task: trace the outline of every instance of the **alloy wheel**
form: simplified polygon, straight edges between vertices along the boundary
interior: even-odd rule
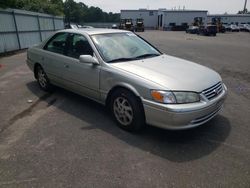
[[[131,124],[133,120],[133,110],[129,102],[126,98],[122,97],[118,97],[114,100],[113,107],[113,111],[116,118],[119,123],[125,126],[127,126]]]
[[[46,75],[42,68],[39,68],[37,75],[38,75],[38,81],[40,85],[42,88],[46,88],[47,84],[47,80]]]

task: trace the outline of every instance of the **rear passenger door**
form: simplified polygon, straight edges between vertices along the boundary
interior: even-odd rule
[[[43,54],[42,65],[45,71],[49,78],[52,82],[61,83],[63,82],[63,76],[62,71],[63,71],[66,60],[65,58],[67,53],[68,39],[68,33],[57,33],[48,41],[44,47]]]

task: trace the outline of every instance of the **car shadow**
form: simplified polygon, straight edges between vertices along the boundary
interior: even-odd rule
[[[122,130],[116,126],[114,121],[111,118],[105,107],[93,101],[63,89],[56,87],[54,91],[49,98],[44,99],[49,105],[53,105],[63,111],[85,122],[87,122],[88,126],[77,125],[81,131],[89,131],[94,129],[98,129],[106,132],[134,147],[138,148],[145,151],[174,162],[183,162],[190,161],[201,158],[211,153],[219,147],[226,139],[229,135],[231,130],[231,126],[229,121],[226,117],[219,115],[209,122],[200,127],[189,130],[181,131],[173,131],[165,130],[149,126],[142,132],[139,134],[133,134]],[[44,94],[40,89],[36,82],[27,83],[27,88],[35,95],[41,99]],[[59,104],[56,103],[63,99],[63,101]]]

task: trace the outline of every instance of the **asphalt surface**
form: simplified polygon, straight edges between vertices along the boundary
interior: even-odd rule
[[[0,59],[0,187],[112,187],[238,187],[250,187],[250,56],[250,33],[236,33],[220,34],[216,37],[208,37],[186,34],[182,32],[171,32],[149,31],[140,34],[165,53],[190,60],[214,69],[220,73],[229,90],[229,94],[223,111],[215,119],[200,127],[192,130],[175,132],[149,127],[141,134],[131,134],[118,128],[101,105],[62,89],[56,88],[53,93],[46,93],[40,90],[25,62],[26,54],[22,53]]]

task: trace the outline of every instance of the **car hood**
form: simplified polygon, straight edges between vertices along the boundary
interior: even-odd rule
[[[111,66],[136,75],[143,78],[153,82],[169,90],[187,91],[191,91],[200,92],[208,88],[221,81],[220,75],[214,71],[208,68],[192,62],[171,56],[167,55],[162,55],[157,57],[140,60],[116,63],[112,63]],[[156,87],[151,89],[157,89]]]

